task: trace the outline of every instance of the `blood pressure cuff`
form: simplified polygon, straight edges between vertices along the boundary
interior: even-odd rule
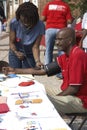
[[[52,76],[61,72],[61,68],[59,67],[57,62],[56,61],[49,64],[45,65],[44,66],[44,70],[45,70],[47,75],[50,76]]]

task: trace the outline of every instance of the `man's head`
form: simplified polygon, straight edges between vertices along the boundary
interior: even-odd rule
[[[57,32],[55,44],[57,45],[58,49],[58,50],[66,52],[68,52],[73,45],[77,43],[76,42],[75,30],[71,28],[65,28],[61,29],[58,33]]]
[[[21,4],[18,8],[16,12],[16,16],[17,20],[20,20],[23,25],[27,28],[31,28],[35,26],[37,23],[39,19],[38,9],[33,3],[29,2],[25,2]]]

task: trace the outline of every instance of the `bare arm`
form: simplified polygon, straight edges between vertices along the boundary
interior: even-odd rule
[[[5,75],[12,74],[26,74],[39,75],[46,75],[46,71],[44,69],[32,68],[27,68],[23,69],[22,67],[22,69],[18,68],[4,67],[3,67],[2,71]]]
[[[45,65],[44,66],[42,69],[37,67],[33,68],[28,68],[24,69],[22,68],[18,68],[4,67],[2,68],[2,72],[6,75],[14,73],[19,74],[28,74],[39,75],[43,75],[52,76],[56,74],[61,72],[61,68],[58,66],[57,62],[52,62],[52,63]]]
[[[9,45],[11,50],[15,53],[17,52],[17,50],[15,46],[16,35],[14,31],[10,30],[9,39]]]
[[[80,86],[78,85],[71,85],[73,86],[70,85],[67,89],[62,92],[58,94],[57,95],[57,96],[61,96],[74,95],[78,92]]]
[[[46,75],[46,73],[44,69],[38,69],[40,70],[36,69],[28,68],[30,69],[15,69],[15,74],[16,72],[20,74],[25,74],[26,72],[26,74],[39,75]]]
[[[10,48],[19,59],[22,60],[24,58],[24,54],[18,51],[17,50],[16,46],[15,45],[16,40],[16,36],[15,32],[10,29],[10,33],[9,44]]]
[[[36,67],[37,65],[38,67],[42,65],[43,65],[40,60],[40,49],[39,49],[42,36],[41,34],[40,37],[39,35],[35,42],[32,49],[34,57],[36,63]]]

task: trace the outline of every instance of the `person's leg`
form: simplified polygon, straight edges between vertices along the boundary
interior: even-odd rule
[[[58,51],[58,56],[62,55],[63,54],[65,53],[62,51]]]
[[[10,50],[9,53],[9,66],[15,68],[22,68],[22,61],[18,59],[16,55]]]
[[[53,58],[53,50],[55,42],[56,35],[57,31],[57,29],[47,29],[46,31],[45,38],[46,46],[45,59],[45,64],[51,63]]]
[[[71,96],[55,96],[57,95],[53,96],[53,95],[48,98],[52,101],[52,102],[57,110],[60,114],[74,113],[78,113],[87,112],[87,109],[83,108],[83,105],[81,99],[77,98],[79,97]]]
[[[62,73],[61,71],[60,73],[56,74],[56,77],[60,80],[64,79],[63,78]]]
[[[87,53],[87,48],[84,48],[85,53]]]
[[[61,114],[62,112],[62,114],[67,113],[82,112],[87,112],[87,109],[83,108],[83,105],[81,99],[77,98],[79,97],[71,96],[55,96],[58,94],[62,91],[60,85],[61,87],[62,82],[59,81],[60,86],[58,85],[54,86],[50,88],[51,87],[46,88],[47,94],[48,97],[55,107],[57,111]]]

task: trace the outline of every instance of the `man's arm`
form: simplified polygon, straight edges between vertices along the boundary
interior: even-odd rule
[[[20,73],[24,74],[28,74],[39,75],[43,75],[52,76],[61,72],[61,68],[59,67],[57,62],[56,61],[49,64],[45,65],[44,65],[42,69],[38,68],[34,68],[20,69],[18,68],[17,70],[15,67],[14,71],[15,69],[15,73],[17,73],[22,74]]]
[[[70,85],[67,89],[60,93],[55,96],[61,96],[74,95],[78,92],[80,85]]]
[[[25,69],[21,68],[14,68],[8,67],[4,67],[3,66],[2,71],[5,75],[12,74],[26,74],[39,75],[46,75],[46,71],[44,69],[30,68],[23,68]]]
[[[60,72],[61,72],[61,70],[57,63],[58,62],[52,62],[52,63],[45,65],[44,65],[42,69],[38,68],[28,68],[22,69],[24,68],[20,69],[22,68],[15,68],[7,67],[3,67],[3,69],[2,70],[5,75],[12,73],[21,74],[27,74],[40,75],[46,75],[47,74],[49,76],[55,75],[56,74]]]

